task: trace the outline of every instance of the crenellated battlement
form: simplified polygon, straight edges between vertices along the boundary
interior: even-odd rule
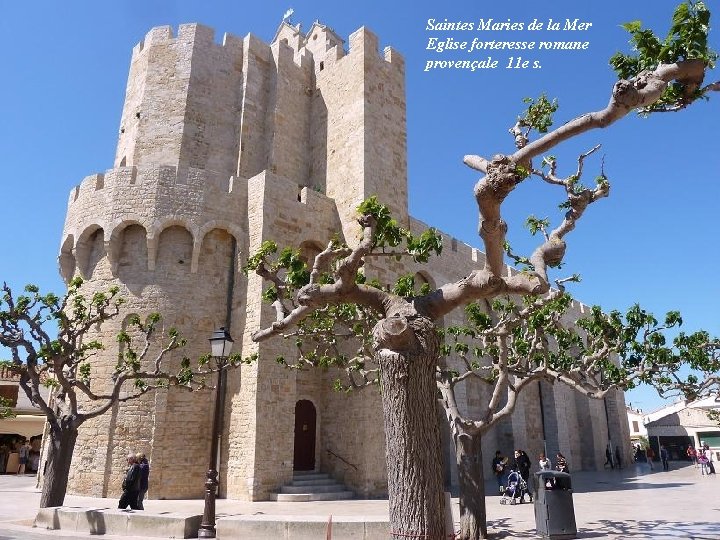
[[[317,22],[313,24],[309,32],[303,36],[299,25],[295,26],[283,21],[270,44],[283,43],[293,50],[296,56],[308,53],[313,57],[316,73],[329,69],[344,58],[348,57],[375,60],[383,60],[388,64],[402,71],[404,67],[404,59],[396,50],[390,47],[386,47],[381,54],[379,50],[379,39],[372,31],[365,27],[360,28],[349,36],[349,47],[347,52],[344,47],[345,41],[330,28]]]
[[[238,219],[246,210],[247,200],[247,188],[246,183],[202,170],[190,169],[179,172],[174,166],[144,167],[130,167],[111,169],[102,174],[89,175],[71,193],[63,236],[63,246],[68,236],[74,238],[77,243],[87,230],[102,229],[109,233],[118,224],[131,221],[143,225],[147,230],[151,230],[168,221],[180,221],[187,224],[189,228],[199,229],[204,223],[211,222],[237,223]]]
[[[366,58],[373,60],[377,59],[382,60],[394,68],[400,70],[404,71],[405,62],[403,56],[395,49],[389,46],[384,48],[382,54],[380,53],[378,36],[368,28],[363,26],[354,32],[349,37],[349,50],[348,55],[362,55]]]
[[[241,217],[247,210],[247,184],[232,177],[197,169],[179,170],[171,166],[152,167],[123,167],[88,176],[71,192],[60,254],[61,273],[66,280],[70,280],[77,267],[85,277],[90,274],[93,239],[100,233],[100,241],[114,275],[122,252],[122,242],[117,238],[129,225],[138,225],[146,231],[149,249],[148,268],[154,269],[157,237],[168,227],[179,226],[187,230],[194,242],[190,268],[193,273],[197,270],[200,245],[206,234],[216,228],[224,229],[242,243],[244,237]]]
[[[442,231],[436,231],[441,235],[443,246],[442,256],[438,257],[432,257],[429,262],[428,271],[437,277],[438,281],[453,281],[467,274],[473,269],[482,268],[485,262],[485,254],[477,248],[465,243]],[[420,235],[431,226],[410,216],[410,231],[415,235]]]
[[[279,72],[288,67],[290,62],[302,70],[308,70],[309,73],[312,62],[311,55],[304,47],[298,51],[284,41],[280,41],[267,45],[261,41],[263,47],[268,47],[275,59]]]
[[[318,220],[320,215],[331,215],[336,216],[336,209],[334,200],[310,187],[299,185],[291,180],[267,171],[265,171],[247,181],[249,191],[254,190],[267,208],[273,213],[280,206],[292,213],[306,213]],[[335,218],[331,219],[335,224],[335,232],[340,227]]]
[[[313,52],[316,74],[322,71],[327,71],[326,77],[332,74],[334,66],[351,64],[363,65],[367,62],[383,67],[389,73],[394,73],[400,76],[404,76],[405,61],[402,55],[395,49],[389,46],[380,51],[379,46],[379,37],[367,27],[361,27],[349,36],[347,53],[344,49],[342,40],[324,40],[328,43],[326,51],[312,46],[311,40],[317,35],[317,31],[308,35],[305,47]]]
[[[181,170],[174,166],[141,167],[132,166],[109,169],[103,173],[95,173],[84,178],[78,185],[71,189],[68,204],[68,211],[94,197],[105,196],[105,192],[112,191],[114,195],[127,191],[138,190],[145,191],[159,187],[169,190],[167,196],[172,197],[177,194],[172,193],[174,185],[176,192],[186,193],[190,191],[194,191],[221,196],[225,194],[232,196],[237,189],[237,179],[209,171],[193,168]]]
[[[453,281],[475,269],[481,269],[485,263],[485,254],[479,249],[463,242],[442,231],[438,231],[442,238],[443,246],[442,256],[435,258],[431,258],[426,269],[440,281]],[[563,319],[570,325],[579,318],[584,317],[590,312],[591,307],[574,299]],[[410,229],[413,234],[418,235],[427,230],[430,226],[420,220],[410,217]],[[520,271],[507,264],[505,270],[508,276],[516,275]]]
[[[211,49],[222,52],[232,57],[242,56],[244,45],[263,46],[268,50],[277,44],[282,44],[293,52],[296,64],[302,67],[304,63],[309,61],[308,55],[315,57],[316,62],[327,62],[327,67],[344,57],[360,55],[369,59],[382,60],[398,69],[404,69],[405,60],[397,50],[389,46],[380,51],[378,36],[366,27],[361,27],[350,35],[348,51],[344,51],[344,41],[329,28],[316,22],[308,33],[304,36],[298,28],[283,22],[278,30],[273,40],[268,44],[250,34],[243,38],[226,32],[221,42],[215,42],[215,29],[196,23],[180,24],[176,34],[170,25],[155,27],[148,31],[143,39],[133,47],[132,62],[152,47],[177,45],[183,47]]]
[[[242,55],[243,38],[225,32],[220,43],[215,42],[215,29],[196,23],[180,24],[176,35],[170,25],[155,27],[147,32],[144,38],[133,47],[132,58],[134,62],[139,55],[153,47],[161,45],[166,46],[176,44],[180,46],[203,47],[209,49],[213,48],[219,51],[223,51],[228,55],[233,56]]]

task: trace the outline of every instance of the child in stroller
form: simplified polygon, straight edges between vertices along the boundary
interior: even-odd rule
[[[524,501],[525,494],[528,493],[528,488],[527,484],[518,471],[514,470],[508,475],[507,483],[500,501],[501,504],[522,504]]]

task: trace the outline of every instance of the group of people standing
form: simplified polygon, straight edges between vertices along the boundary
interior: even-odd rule
[[[701,471],[701,475],[715,474],[715,470],[713,462],[713,456],[708,444],[702,444],[696,449],[692,446],[688,446],[687,453],[689,459],[694,463],[695,467],[700,467]]]
[[[648,464],[650,470],[654,470],[653,461],[659,456],[664,471],[669,471],[670,450],[663,444],[660,445],[659,450],[657,454],[649,444],[644,448],[639,444],[635,446],[635,461]],[[687,447],[686,452],[687,458],[692,461],[696,468],[701,468],[701,475],[710,474],[715,474],[712,452],[707,444],[701,443],[697,450],[691,445]]]
[[[531,463],[529,458],[524,451],[519,449],[514,451],[514,461],[512,462],[499,451],[496,451],[495,456],[492,461],[492,468],[497,480],[500,493],[504,492],[509,474],[513,471],[519,473],[523,480],[527,483],[529,478]],[[530,492],[530,499],[532,502],[532,495]]]
[[[528,483],[531,469],[531,460],[524,450],[519,449],[514,451],[514,460],[512,462],[499,451],[496,451],[495,456],[492,461],[492,468],[495,475],[500,493],[503,493],[508,476],[511,471],[517,471],[525,482]],[[559,451],[556,456],[555,470],[562,472],[569,473],[569,470],[566,458]],[[540,470],[553,470],[552,462],[546,457],[544,453],[540,453],[538,463]],[[532,501],[532,493],[530,492],[530,501]]]
[[[21,475],[30,473],[34,474],[37,470],[40,454],[38,450],[40,444],[38,436],[36,443],[34,438],[30,440],[24,437],[8,440],[6,439],[0,443],[0,473],[8,473]],[[17,453],[17,461],[11,461],[11,456]]]
[[[128,467],[125,474],[122,485],[123,492],[118,505],[118,509],[125,509],[129,506],[132,510],[144,510],[143,501],[148,490],[149,482],[149,463],[144,453],[131,454],[127,455],[127,461]]]
[[[653,462],[656,457],[656,453],[650,445],[647,446],[643,449],[639,444],[635,446],[635,462],[645,462],[648,464],[650,471],[654,470]],[[660,445],[659,455],[664,471],[669,471],[669,463],[670,453],[665,445]]]

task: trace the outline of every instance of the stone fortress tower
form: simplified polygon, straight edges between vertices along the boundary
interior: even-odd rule
[[[104,325],[98,332],[108,347],[92,366],[96,378],[110,373],[115,363],[114,337],[131,314],[162,313],[165,326],[176,326],[189,341],[182,354],[192,358],[208,353],[208,339],[215,328],[226,325],[235,340],[235,352],[260,354],[258,363],[229,372],[219,459],[221,496],[265,501],[291,480],[294,469],[314,469],[331,474],[362,498],[386,493],[383,425],[378,391],[372,388],[346,395],[332,391],[333,373],[290,371],[273,362],[277,354],[291,355],[292,348],[279,339],[254,345],[248,336],[273,320],[274,312],[260,301],[264,285],[256,275],[245,277],[239,268],[264,240],[273,239],[281,245],[298,246],[307,258],[315,254],[340,230],[350,244],[355,239],[355,207],[365,198],[376,194],[405,226],[418,231],[426,226],[408,215],[404,59],[391,47],[379,53],[377,36],[363,27],[348,37],[348,44],[324,24],[315,23],[307,34],[283,21],[269,46],[250,34],[242,39],[227,34],[216,44],[213,30],[196,24],[154,28],[134,47],[113,169],[87,177],[71,192],[59,259],[62,277],[83,276],[90,291],[118,284],[126,301],[124,317]],[[109,497],[118,493],[128,451],[145,451],[152,464],[151,498],[201,497],[211,438],[212,391],[189,392],[171,387],[119,405],[81,430],[71,470],[68,492]],[[544,438],[549,452],[563,451],[575,469],[602,467],[608,436],[623,448],[629,436],[622,392],[602,401],[590,401],[567,388],[543,384],[525,393],[514,416],[484,440],[484,456],[522,446],[532,455],[541,451]],[[368,272],[386,283],[409,271],[432,285],[458,279],[484,260],[481,252],[445,235],[444,255],[421,268],[395,261],[369,265]],[[468,386],[460,398],[470,411],[485,399],[482,389]],[[445,442],[447,483],[455,483],[449,435]],[[462,312],[445,317],[445,325],[461,322]],[[585,308],[576,303],[576,315]]]

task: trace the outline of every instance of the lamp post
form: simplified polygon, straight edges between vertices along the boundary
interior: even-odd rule
[[[205,500],[203,518],[198,533],[199,538],[216,538],[215,517],[216,506],[215,501],[218,482],[217,460],[219,432],[222,427],[222,419],[224,404],[225,362],[232,348],[233,341],[226,328],[222,327],[215,331],[209,340],[211,345],[211,356],[215,359],[218,369],[218,380],[216,388],[212,429],[211,446],[208,469],[205,482]]]

